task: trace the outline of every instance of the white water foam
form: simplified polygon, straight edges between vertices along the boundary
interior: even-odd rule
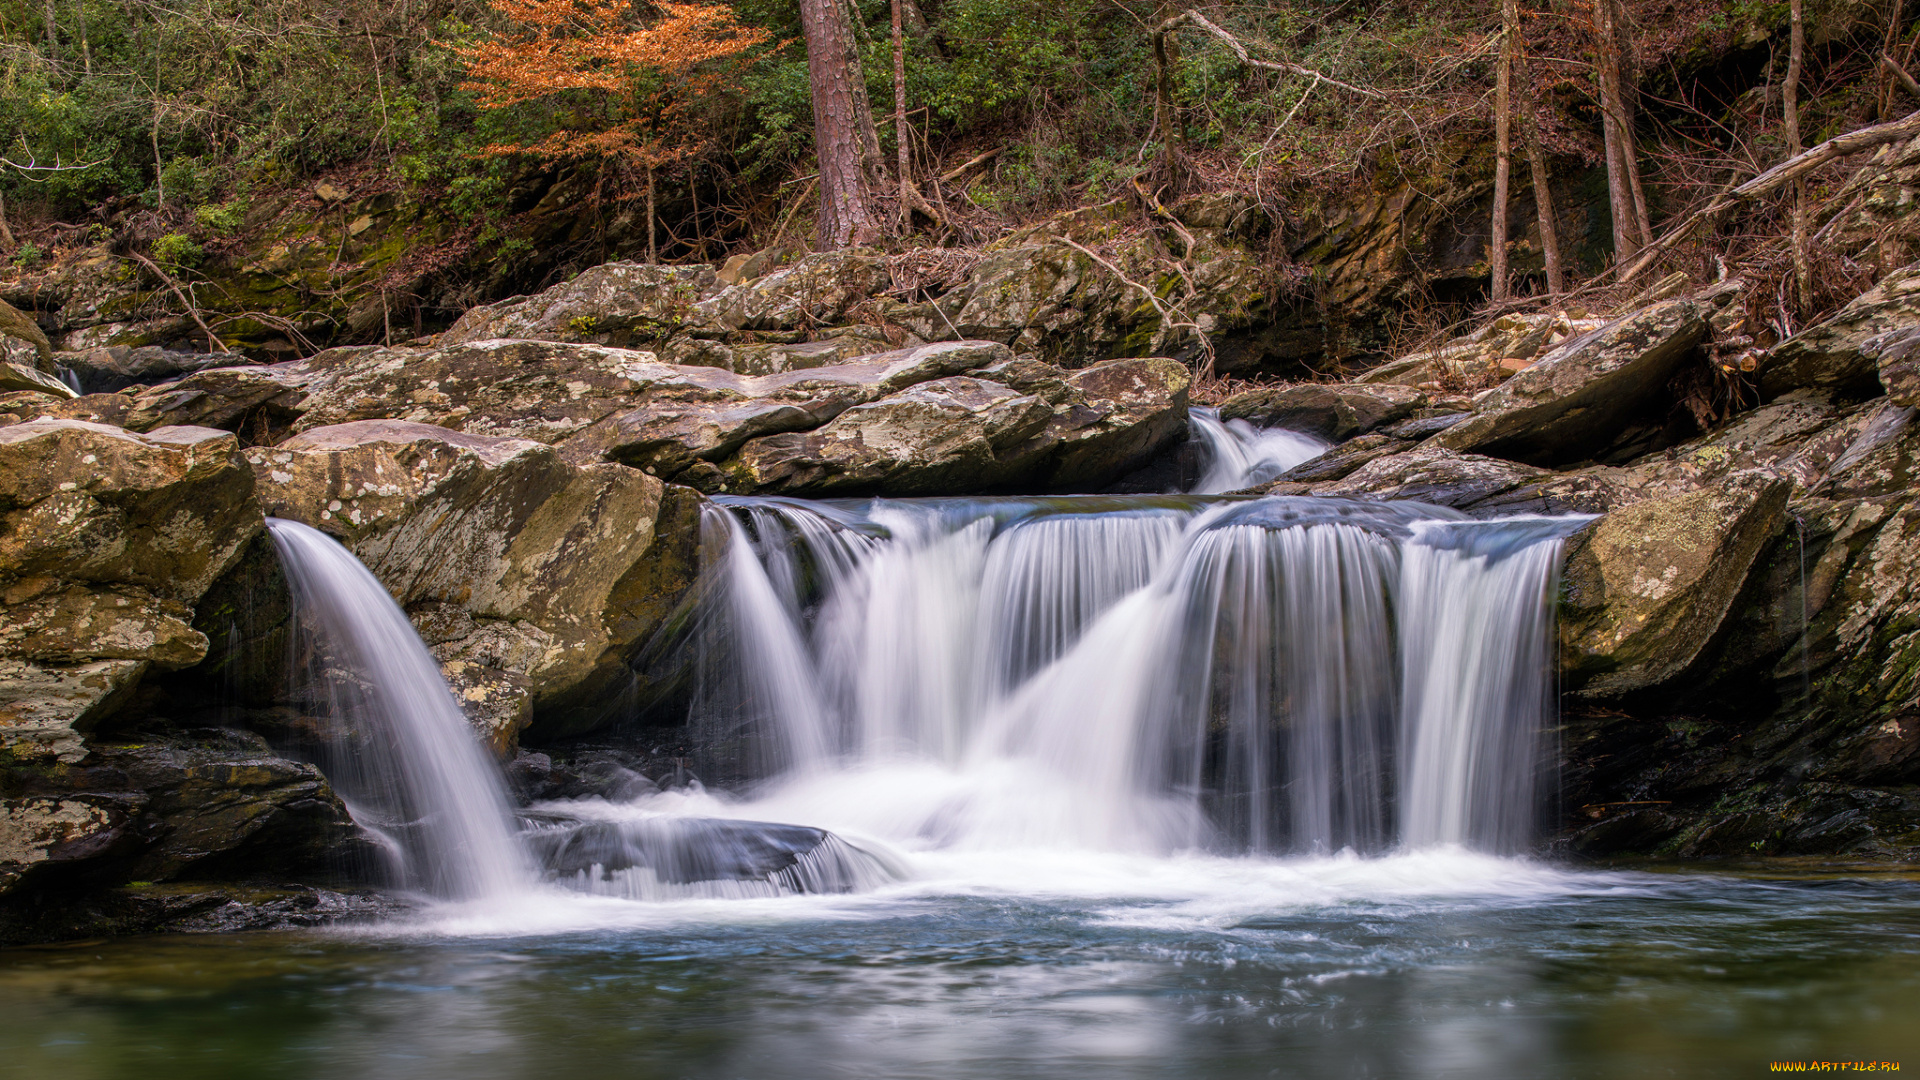
[[[1205,447],[1208,463],[1206,472],[1191,492],[1197,494],[1217,494],[1247,489],[1271,481],[1288,470],[1325,452],[1331,444],[1312,436],[1282,428],[1260,428],[1243,419],[1222,421],[1214,408],[1197,407],[1188,411],[1191,436]]]

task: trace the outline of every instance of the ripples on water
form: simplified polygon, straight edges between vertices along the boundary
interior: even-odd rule
[[[1087,1077],[1750,1076],[1777,1058],[1920,1060],[1920,884],[1904,876],[1759,878],[1728,875],[1584,872],[1448,851],[1366,860],[1099,856],[1042,851],[912,856],[914,878],[868,895],[643,903],[575,894],[543,893],[509,905],[437,906],[408,923],[319,932],[122,941],[0,952],[0,1076],[37,1077]]]

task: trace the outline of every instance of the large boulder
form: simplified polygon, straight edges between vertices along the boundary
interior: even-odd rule
[[[1544,470],[1482,455],[1463,454],[1430,445],[1403,453],[1372,458],[1340,479],[1312,485],[1311,494],[1329,496],[1369,495],[1387,499],[1412,500],[1466,509],[1551,475]],[[1312,461],[1297,468],[1305,469]]]
[[[1340,384],[1300,384],[1291,386],[1252,389],[1233,396],[1220,405],[1219,414],[1222,420],[1244,419],[1259,427],[1276,427],[1301,432],[1332,443],[1340,443],[1409,417],[1426,404],[1429,395],[1415,388],[1391,384],[1364,386]]]
[[[1741,473],[1677,494],[1643,499],[1610,511],[1570,544],[1564,573],[1561,638],[1566,687],[1587,697],[1614,696],[1659,685],[1684,672],[1718,631],[1757,556],[1780,528],[1792,484],[1764,473]]]
[[[728,287],[696,304],[689,317],[691,331],[702,334],[722,334],[743,331],[780,331],[805,330],[845,321],[850,309],[891,286],[891,275],[882,256],[872,251],[849,250],[810,254],[775,272]]]
[[[497,339],[534,339],[630,347],[660,342],[680,329],[694,313],[695,306],[713,296],[721,286],[711,266],[675,266],[614,262],[590,268],[569,281],[535,295],[517,297],[470,309],[437,339],[442,346]]]
[[[977,374],[940,379],[849,409],[816,431],[754,439],[723,465],[730,489],[741,493],[945,495],[1001,490],[1083,490],[1105,486],[1142,464],[1184,428],[1188,374],[1182,364],[1162,359],[1108,361],[1073,373],[1032,361],[996,365]]]
[[[1880,364],[1875,345],[1888,334],[1920,326],[1920,266],[1908,266],[1888,274],[1875,288],[1856,298],[1830,319],[1806,328],[1762,355],[1754,374],[1762,398],[1768,400],[1797,389],[1817,388],[1865,398],[1880,393]]]
[[[947,342],[869,356],[855,362],[760,376],[743,376],[716,369],[659,365],[634,374],[639,383],[628,408],[612,414],[565,440],[559,449],[572,461],[612,460],[706,491],[726,490],[728,481],[717,465],[752,438],[817,428],[849,409],[923,383],[1011,359],[1007,349],[993,342]]]
[[[1433,437],[1433,445],[1541,464],[1576,461],[1602,451],[1640,414],[1654,407],[1665,413],[1666,385],[1679,366],[1707,338],[1709,317],[1734,294],[1724,287],[1701,295],[1662,302],[1572,339],[1477,400],[1472,416]]]
[[[0,428],[0,686],[0,753],[15,760],[72,763],[86,757],[85,733],[120,707],[148,667],[184,668],[204,657],[207,641],[189,626],[193,604],[236,559],[262,525],[252,479],[232,434],[200,428],[167,428],[142,435],[79,420],[41,419]]]
[[[547,735],[604,721],[635,680],[627,661],[663,621],[693,577],[698,496],[618,463],[571,464],[552,448],[529,440],[481,436],[405,421],[360,421],[308,430],[275,447],[248,450],[268,514],[299,520],[341,538],[409,611],[486,738],[504,752],[531,718],[538,717]]]

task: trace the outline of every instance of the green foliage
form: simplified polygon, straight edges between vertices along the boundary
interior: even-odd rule
[[[196,266],[204,259],[204,250],[187,235],[180,233],[170,233],[162,236],[153,242],[151,250],[156,261],[182,268]]]
[[[44,256],[42,249],[30,242],[26,242],[19,245],[14,254],[12,261],[16,266],[30,267],[38,264]]]
[[[217,236],[229,236],[239,231],[244,224],[246,208],[244,200],[237,198],[218,204],[203,204],[195,209],[193,215],[196,224]]]

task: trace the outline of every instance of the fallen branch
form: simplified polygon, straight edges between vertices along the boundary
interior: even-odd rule
[[[1217,38],[1244,64],[1313,79],[1352,93],[1384,101],[1393,100],[1389,95],[1380,91],[1340,81],[1316,70],[1288,62],[1267,60],[1252,56],[1244,44],[1235,36],[1196,11],[1186,11],[1161,23],[1153,32],[1156,48],[1160,48],[1165,36],[1182,25],[1191,25]]]
[[[1661,256],[1702,225],[1713,225],[1740,204],[1772,194],[1834,160],[1887,144],[1920,135],[1920,110],[1895,121],[1863,128],[1834,137],[1775,166],[1717,197],[1644,250],[1637,259],[1618,272],[1618,281],[1627,282],[1649,267]]]
[[[187,312],[208,340],[210,353],[225,353],[229,351],[204,320],[197,307],[182,289],[175,279],[150,259],[136,252],[129,252],[130,257],[137,261],[157,275],[169,288],[186,308]]]
[[[1920,98],[1920,83],[1894,60],[1891,56],[1883,53],[1881,60],[1882,65],[1893,75],[1900,85],[1916,98]]]
[[[942,183],[947,183],[955,180],[977,166],[986,162],[1002,152],[1005,146],[996,146],[975,157],[947,172],[939,175],[938,180]]]

